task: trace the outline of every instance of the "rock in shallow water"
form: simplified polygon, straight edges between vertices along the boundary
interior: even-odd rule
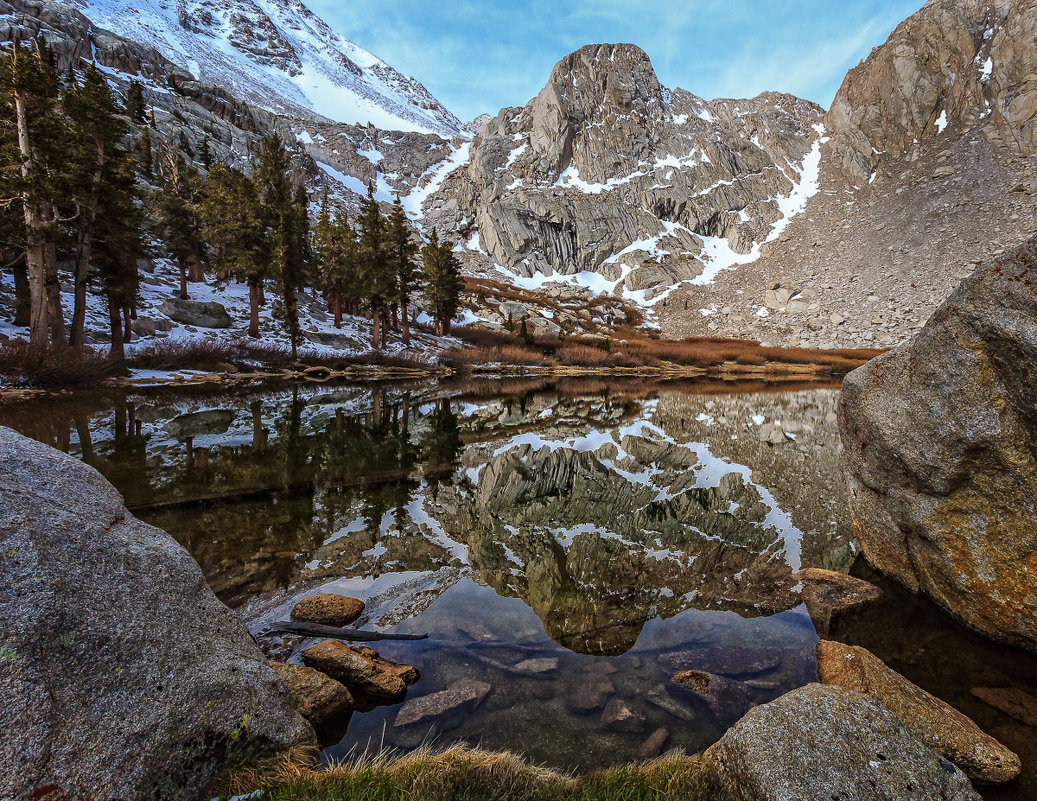
[[[402,698],[406,693],[407,684],[417,680],[417,670],[411,666],[405,666],[382,659],[373,649],[351,647],[335,640],[326,640],[304,651],[301,656],[306,664],[337,680],[351,690],[382,698]]]
[[[76,459],[0,427],[0,548],[3,582],[0,598],[0,694],[0,798],[28,798],[41,787],[69,801],[104,798],[197,799],[220,773],[244,759],[271,755],[298,744],[316,745],[312,730],[291,706],[288,697],[237,615],[214,598],[196,562],[167,533],[132,518],[117,491],[97,471]]]
[[[750,711],[703,755],[707,765],[721,777],[734,801],[903,801],[981,801],[968,779],[959,769],[920,741],[900,719],[872,697],[855,691],[812,684],[794,691]]]
[[[915,592],[923,592],[967,625],[993,638],[1037,651],[1037,456],[1033,444],[1037,439],[1037,271],[1037,238],[1014,254],[983,268],[964,281],[911,342],[877,358],[845,377],[840,405],[840,434],[846,457],[844,466],[856,532],[868,562]]]
[[[344,685],[317,670],[305,666],[274,661],[268,662],[287,688],[293,705],[313,726],[319,727],[330,721],[344,718],[351,714],[355,707],[354,699]]]
[[[983,731],[969,718],[900,675],[864,648],[821,640],[816,648],[819,681],[824,684],[835,685],[873,695],[902,719],[921,740],[956,764],[973,780],[991,783],[1005,783],[1016,777],[1020,771],[1019,757]]]
[[[291,612],[291,620],[340,627],[345,626],[357,620],[366,608],[364,602],[352,597],[329,593],[320,593],[305,598],[296,603]]]
[[[446,716],[463,714],[473,711],[493,688],[488,683],[465,679],[444,690],[408,700],[401,708],[395,720],[395,726],[406,726]]]

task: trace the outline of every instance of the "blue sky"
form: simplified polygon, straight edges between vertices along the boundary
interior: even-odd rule
[[[305,0],[310,7],[343,34],[403,72],[414,76],[453,112],[466,121],[483,112],[495,113],[504,106],[522,106],[542,88],[556,60],[585,44],[600,42],[634,42],[647,52],[663,85],[685,89],[706,98],[751,96],[766,90],[787,91],[828,106],[846,71],[882,42],[897,24],[922,6],[922,0],[689,0],[671,3],[627,0],[509,2],[501,0]]]

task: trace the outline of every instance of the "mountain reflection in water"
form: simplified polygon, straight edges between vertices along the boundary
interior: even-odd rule
[[[564,767],[591,768],[636,758],[649,734],[666,729],[665,748],[702,749],[749,707],[814,679],[813,648],[818,638],[802,604],[796,570],[807,565],[846,571],[855,555],[836,462],[836,389],[707,383],[661,384],[582,381],[422,382],[405,385],[306,386],[272,391],[84,394],[0,409],[0,422],[80,456],[115,483],[136,515],[170,532],[193,553],[218,597],[241,610],[254,632],[287,614],[300,597],[320,590],[357,595],[368,604],[359,626],[430,634],[429,641],[379,643],[385,657],[416,664],[423,673],[412,698],[469,680],[491,687],[480,706],[438,716],[432,723],[395,727],[396,706],[355,715],[330,756],[373,745],[411,748],[430,738],[518,750],[535,760]],[[668,680],[679,669],[698,669],[738,681],[736,697],[702,699]],[[299,637],[259,638],[281,656],[289,656]]]

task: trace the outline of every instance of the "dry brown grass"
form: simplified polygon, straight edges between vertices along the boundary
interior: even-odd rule
[[[398,758],[386,753],[358,758],[320,770],[310,770],[291,763],[271,765],[268,773],[241,774],[249,783],[219,789],[224,793],[261,789],[259,798],[271,801],[493,801],[724,801],[729,798],[721,783],[697,758],[675,753],[652,761],[576,776],[535,766],[508,752],[488,752],[457,745],[439,752],[426,747]]]

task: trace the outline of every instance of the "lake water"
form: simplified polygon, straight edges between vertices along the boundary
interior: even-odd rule
[[[399,705],[372,708],[322,733],[328,759],[364,750],[462,742],[519,752],[538,763],[581,770],[616,764],[677,747],[693,753],[711,744],[748,708],[816,679],[813,648],[828,624],[812,621],[800,599],[796,571],[804,567],[862,571],[843,495],[837,452],[837,386],[717,382],[647,383],[642,381],[519,379],[227,390],[193,389],[88,393],[0,406],[0,422],[85,459],[118,486],[134,514],[169,531],[196,557],[218,597],[239,610],[268,652],[285,659],[297,654],[302,638],[268,633],[267,623],[287,619],[296,600],[320,590],[355,595],[368,604],[358,625],[378,631],[429,634],[427,641],[375,643],[382,656],[418,666],[422,678],[408,693],[410,699],[472,681],[490,686],[482,702],[421,724],[395,726]],[[1021,751],[1034,732],[968,695],[975,677],[944,663],[964,664],[990,682],[1033,689],[1033,658],[974,637],[917,599],[906,600],[890,587],[886,605],[831,624],[841,640],[864,644],[920,684],[953,702]],[[699,669],[736,681],[740,691],[709,703],[669,680],[678,669]]]

